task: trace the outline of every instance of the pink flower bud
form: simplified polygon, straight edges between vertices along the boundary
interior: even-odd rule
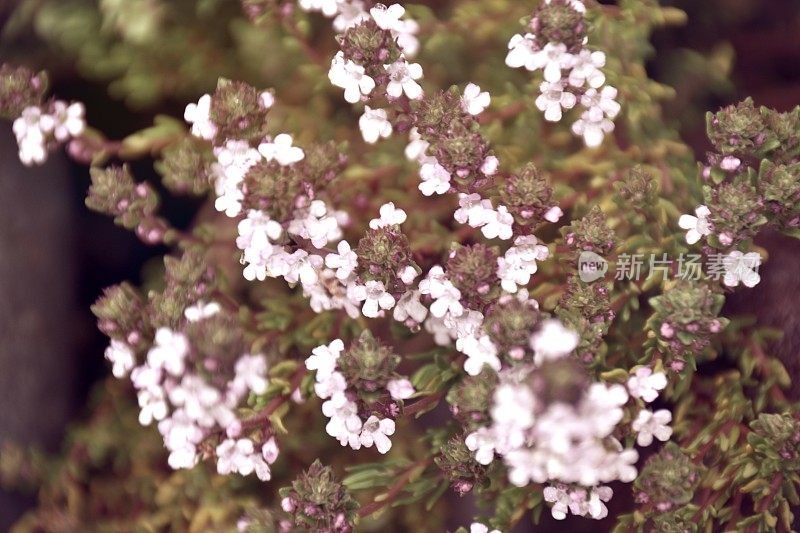
[[[733,238],[727,233],[721,233],[719,236],[719,242],[725,246],[730,246],[733,242]]]
[[[281,506],[284,511],[288,513],[294,512],[296,508],[296,505],[293,499],[289,497],[286,497],[281,500]]]

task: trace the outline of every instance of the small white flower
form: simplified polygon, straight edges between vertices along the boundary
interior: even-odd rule
[[[483,174],[487,176],[493,176],[497,171],[499,167],[499,159],[495,156],[487,156],[484,160],[480,169]]]
[[[163,369],[159,368],[155,368],[146,364],[133,368],[131,372],[131,382],[137,390],[150,389],[160,389],[160,385],[163,375]]]
[[[329,377],[333,372],[336,366],[337,360],[344,349],[344,342],[340,339],[336,339],[327,345],[320,345],[312,350],[312,355],[305,360],[306,369],[317,371],[317,380],[320,381]]]
[[[443,269],[440,265],[434,265],[429,271],[425,279],[420,282],[419,287],[421,294],[431,295],[432,298],[436,298],[446,290],[447,277]]]
[[[517,237],[513,246],[506,251],[505,255],[497,260],[498,265],[497,274],[505,291],[516,294],[520,286],[524,287],[530,282],[530,278],[538,269],[537,261],[545,260],[549,255],[548,248],[540,244],[534,235]]]
[[[375,82],[370,76],[366,75],[364,67],[355,63],[351,60],[345,60],[344,53],[340,51],[332,60],[329,72],[329,79],[333,85],[344,89],[344,97],[347,102],[352,103],[358,102],[362,96],[366,96],[370,94],[375,87]]]
[[[341,280],[345,280],[349,278],[358,265],[358,259],[357,255],[351,248],[348,242],[343,240],[338,243],[337,248],[338,253],[329,253],[325,258],[325,263],[328,268],[336,269],[336,277]]]
[[[400,299],[394,309],[393,314],[394,319],[401,322],[411,321],[416,324],[422,323],[427,316],[428,310],[420,301],[420,295],[419,291],[407,291]]]
[[[540,86],[540,96],[536,99],[535,104],[538,109],[543,112],[546,120],[552,122],[557,122],[561,120],[562,116],[562,109],[567,110],[573,108],[577,102],[576,95],[565,90],[565,83],[562,81],[549,82],[545,81]]]
[[[551,83],[559,82],[562,78],[562,70],[567,69],[571,69],[576,62],[576,57],[567,52],[566,44],[561,43],[547,43],[541,51],[535,53],[526,61],[525,68],[531,71],[543,69],[545,81]]]
[[[569,84],[575,87],[581,87],[586,83],[590,87],[595,89],[601,87],[605,82],[605,76],[600,69],[605,65],[606,57],[604,53],[600,51],[591,52],[590,50],[583,49],[575,56],[575,60],[568,78]]]
[[[554,486],[544,487],[543,494],[545,501],[552,502],[551,513],[554,519],[559,520],[565,520],[571,501],[571,499],[564,485],[558,485]]]
[[[321,200],[314,200],[307,208],[295,210],[294,219],[290,221],[287,231],[291,234],[298,235],[305,239],[310,240],[313,246],[319,249],[323,248],[328,242],[337,240],[341,238],[342,232],[339,223],[339,218],[335,212]]]
[[[44,163],[47,158],[47,148],[46,144],[45,133],[42,128],[41,124],[47,115],[43,115],[41,108],[34,106],[24,108],[20,117],[13,122],[12,128],[17,140],[19,151],[18,153],[20,161],[27,166]]]
[[[426,153],[430,143],[422,139],[418,129],[415,127],[409,131],[409,143],[405,149],[405,155],[408,160],[415,161],[422,163],[426,161],[428,157]]]
[[[469,338],[475,338],[479,337],[483,334],[482,327],[484,319],[483,313],[473,310],[467,310],[459,316],[449,315],[445,316],[445,324],[450,330],[457,340],[456,346],[460,351],[463,341]]]
[[[355,285],[348,291],[350,296],[358,301],[364,301],[362,312],[367,318],[374,318],[378,317],[381,311],[391,309],[395,304],[395,299],[390,293],[386,292],[384,284],[380,281],[374,280],[370,280],[364,285]]]
[[[195,466],[199,458],[196,450],[196,446],[189,444],[183,446],[174,448],[167,448],[171,450],[168,459],[169,466],[175,470],[182,469],[189,469]]]
[[[189,342],[185,335],[165,327],[160,327],[156,332],[154,345],[147,354],[147,361],[150,366],[156,368],[163,368],[169,373],[175,376],[179,376],[184,373],[185,365],[185,359],[189,352]]]
[[[138,392],[137,397],[140,409],[139,418],[140,425],[146,426],[155,421],[163,420],[167,416],[168,408],[163,390],[158,388],[142,389]]]
[[[217,211],[225,213],[225,215],[232,218],[237,216],[241,213],[244,196],[243,192],[237,187],[230,188],[227,188],[221,192],[218,192],[218,196],[215,201],[214,206]]]
[[[397,274],[401,281],[406,284],[410,286],[419,274],[415,268],[409,265],[407,265],[399,270]]]
[[[638,433],[637,440],[637,444],[641,446],[649,446],[653,441],[653,436],[661,441],[667,441],[672,434],[672,430],[668,424],[672,421],[672,416],[669,410],[663,409],[653,412],[647,409],[643,409],[639,413],[637,417],[632,424],[632,429]]]
[[[380,109],[373,109],[366,105],[364,113],[359,120],[359,127],[365,142],[372,144],[376,143],[380,138],[387,138],[391,135],[393,130],[392,125],[388,118],[386,110]]]
[[[250,168],[258,163],[262,158],[258,150],[251,148],[246,141],[228,140],[223,146],[214,148],[214,153],[217,158],[217,164],[212,165],[212,171],[215,177],[214,185],[217,196],[215,207],[218,211],[224,211],[228,217],[238,216],[241,211],[241,203],[244,197],[240,186]]]
[[[435,299],[430,308],[430,313],[435,317],[440,318],[444,317],[447,313],[457,317],[463,313],[464,309],[460,302],[461,294],[459,290],[449,281],[444,281],[440,289],[430,295]]]
[[[206,140],[211,140],[216,136],[217,130],[217,126],[210,120],[211,95],[205,93],[196,104],[192,103],[188,104],[185,110],[184,117],[186,122],[192,124],[191,132],[196,137]]]
[[[634,375],[630,377],[627,383],[627,387],[632,397],[641,398],[648,403],[654,401],[658,396],[658,391],[663,390],[667,385],[667,380],[666,375],[662,372],[653,372],[650,367],[641,367],[636,370]]]
[[[468,113],[472,115],[478,115],[484,111],[491,103],[491,95],[487,92],[482,92],[480,87],[473,83],[469,83],[464,90],[464,93],[461,99],[462,108]]]
[[[758,284],[761,278],[757,271],[761,263],[761,258],[760,254],[756,252],[752,252],[745,254],[740,251],[736,250],[731,252],[723,258],[723,263],[725,271],[723,282],[727,287],[735,287],[742,283],[747,287],[751,288]]]
[[[372,219],[369,223],[369,227],[372,229],[377,229],[392,225],[399,225],[405,222],[407,218],[407,214],[404,210],[396,208],[394,202],[388,202],[379,208],[380,217],[376,219]]]
[[[546,220],[552,223],[556,223],[563,216],[563,212],[560,207],[554,206],[547,211],[544,216],[545,220]]]
[[[422,180],[418,187],[424,196],[430,196],[434,194],[444,194],[448,192],[450,188],[451,175],[446,169],[437,162],[427,162],[422,165],[420,169],[420,176]]]
[[[112,373],[117,378],[121,378],[125,376],[132,370],[135,365],[135,357],[133,351],[129,345],[124,342],[114,339],[112,339],[109,346],[106,349],[104,355],[107,360],[112,363]]]
[[[476,431],[466,436],[465,443],[469,450],[475,452],[475,458],[477,462],[483,465],[488,465],[493,461],[495,452],[495,441],[494,436],[488,428],[481,428]]]
[[[256,394],[264,394],[267,388],[268,382],[266,378],[267,368],[267,363],[265,357],[259,354],[255,355],[245,354],[238,359],[235,365],[234,370],[235,376],[233,382],[233,389],[243,391],[249,390]]]
[[[687,214],[681,215],[678,221],[678,225],[683,229],[687,230],[686,237],[686,242],[691,245],[696,243],[704,236],[710,235],[712,232],[711,224],[709,220],[710,212],[709,208],[704,205],[700,205],[695,210],[695,216]]]
[[[51,132],[57,141],[64,142],[73,137],[77,137],[85,131],[86,124],[84,116],[85,112],[85,108],[83,104],[78,102],[70,104],[60,101],[56,101],[52,103],[48,122],[42,122],[43,131]]]
[[[734,156],[727,156],[723,158],[720,164],[720,168],[728,172],[732,172],[738,169],[741,164],[741,160]]]
[[[346,399],[343,394],[339,394],[324,402],[322,406],[322,411],[324,415],[331,418],[326,426],[326,431],[329,435],[339,439],[342,445],[349,445],[354,449],[359,449],[361,445],[359,438],[362,426],[362,420],[359,418],[357,405],[353,402]]]
[[[359,439],[362,445],[368,448],[375,444],[377,450],[382,454],[387,453],[390,449],[392,444],[389,438],[395,431],[395,422],[390,418],[379,419],[374,415],[369,417],[363,425]]]
[[[529,70],[535,70],[534,66],[536,65],[538,51],[535,44],[535,36],[529,33],[524,36],[520,34],[513,35],[508,44],[509,51],[505,61],[507,66],[514,68],[519,68],[524,66]]]
[[[236,440],[230,439],[226,439],[218,445],[215,451],[217,458],[217,472],[222,475],[237,473],[246,477],[255,470],[255,464],[252,457],[255,453],[253,441],[245,438]]]
[[[289,166],[304,159],[305,153],[300,147],[292,146],[293,140],[292,136],[284,133],[276,136],[272,142],[266,142],[259,145],[258,150],[264,157],[268,161],[276,161],[283,166]]]
[[[299,0],[299,6],[305,11],[318,11],[327,17],[333,17],[338,12],[340,1],[338,0]]]
[[[613,490],[607,486],[601,486],[591,489],[590,498],[587,504],[589,515],[594,519],[599,520],[608,516],[608,510],[603,502],[608,502],[613,496]]]
[[[455,211],[454,216],[455,220],[463,224],[467,224],[472,227],[480,227],[489,222],[493,215],[493,208],[490,200],[482,199],[480,195],[476,193],[469,194],[459,193],[459,208]]]
[[[409,398],[415,394],[415,390],[411,382],[407,378],[391,379],[387,384],[387,388],[393,400],[404,400]]]
[[[370,14],[379,28],[386,30],[395,30],[401,23],[400,18],[405,14],[405,8],[399,4],[394,4],[387,6],[379,4],[371,9],[370,10]]]
[[[611,86],[605,86],[599,91],[594,88],[587,89],[581,97],[581,105],[590,110],[599,110],[607,117],[611,119],[615,118],[619,113],[621,109],[621,105],[616,100],[618,93],[617,89]]]
[[[480,374],[485,364],[497,372],[501,370],[501,362],[497,356],[497,348],[487,335],[483,335],[479,338],[471,336],[459,340],[459,350],[467,356],[467,360],[464,363],[464,369],[470,376],[476,376]]]
[[[487,526],[481,523],[475,522],[470,525],[470,533],[500,533],[500,531],[496,529],[490,531]]]
[[[261,106],[265,109],[269,109],[273,107],[275,103],[275,97],[273,91],[265,91],[259,94],[259,102]]]
[[[273,464],[277,460],[279,453],[279,449],[275,437],[271,437],[263,444],[261,452],[264,459],[268,464]]]
[[[272,243],[281,236],[283,229],[280,223],[271,219],[266,213],[256,210],[250,210],[246,218],[238,223],[238,236],[236,240],[237,247],[244,252],[240,261],[246,265],[243,274],[245,278],[251,281],[256,279],[263,280],[267,277],[267,265],[274,254],[282,252],[283,248]]]
[[[346,398],[344,394],[347,388],[347,383],[344,375],[339,372],[335,371],[326,376],[321,376],[319,372],[317,374],[317,381],[314,386],[315,394],[321,399],[338,398],[341,402]]]
[[[495,210],[485,213],[487,219],[485,224],[481,229],[484,236],[489,239],[498,238],[502,240],[509,240],[513,235],[513,230],[512,228],[514,220],[513,215],[511,215],[506,207],[501,205]]]
[[[215,302],[211,302],[207,304],[199,300],[197,303],[186,308],[184,312],[185,318],[190,322],[197,322],[213,316],[220,312],[221,308],[219,304]]]
[[[535,364],[540,364],[547,360],[560,358],[572,352],[577,346],[580,339],[578,335],[573,331],[564,327],[559,320],[552,319],[543,321],[538,331],[531,336],[530,344],[535,353]]]
[[[340,0],[338,4],[339,11],[336,17],[333,21],[334,30],[339,33],[343,33],[348,29],[368,19],[370,15],[365,11],[364,2],[360,0],[351,0],[347,3]]]
[[[180,383],[171,387],[169,391],[169,400],[175,406],[181,407],[187,418],[206,428],[210,428],[216,424],[226,427],[236,422],[236,416],[227,405],[226,400],[237,403],[240,395],[233,391],[231,396],[226,397],[216,388],[208,384],[203,378],[193,374],[185,374]],[[239,384],[233,384],[231,388],[243,387],[246,392],[246,384],[240,382]]]
[[[606,134],[609,134],[614,131],[615,127],[613,122],[604,116],[604,114],[597,108],[592,108],[582,113],[580,118],[572,125],[571,130],[577,136],[583,137],[585,145],[590,148],[596,148],[600,146]]]
[[[408,63],[403,55],[398,60],[391,64],[383,65],[389,76],[390,80],[387,85],[387,94],[393,98],[399,98],[404,92],[410,100],[420,99],[423,94],[422,88],[415,80],[422,78],[423,72],[422,67],[416,63]]]

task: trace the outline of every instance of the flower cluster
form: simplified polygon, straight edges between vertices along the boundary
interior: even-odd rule
[[[750,98],[707,116],[707,134],[716,151],[707,153],[707,161],[702,171],[704,204],[697,207],[694,214],[683,214],[677,224],[686,231],[686,242],[691,245],[702,242],[704,255],[723,252],[724,275],[721,279],[726,287],[735,287],[741,284],[753,288],[760,280],[757,271],[762,259],[758,252],[748,251],[749,243],[760,230],[768,226],[787,232],[795,231],[800,225],[800,212],[797,207],[800,198],[800,163],[798,152],[789,132],[800,125],[800,113],[796,110],[782,113],[765,107],[757,108]]]
[[[654,297],[649,301],[655,312],[650,320],[650,325],[658,334],[658,343],[664,353],[669,355],[668,359],[670,368],[676,372],[681,372],[685,367],[687,359],[693,357],[707,347],[713,334],[720,332],[728,323],[727,319],[719,316],[724,299],[722,295],[714,292],[708,285],[686,281],[680,281],[671,285],[670,290],[659,296]]]
[[[419,42],[416,36],[419,30],[419,25],[412,19],[405,17],[405,8],[398,4],[393,4],[388,7],[378,3],[367,12],[365,0],[299,0],[300,9],[310,12],[320,12],[325,16],[333,19],[333,29],[338,32],[344,32],[353,27],[371,19],[380,29],[388,31],[404,54],[408,57],[415,56],[419,48]]]
[[[3,63],[0,67],[0,117],[13,119],[13,130],[18,144],[20,161],[27,166],[40,165],[46,161],[49,152],[57,146],[82,135],[86,127],[84,105],[79,102],[70,103],[59,100],[44,101],[48,80],[45,73],[35,73],[23,67],[16,68]]]
[[[508,469],[508,479],[513,485],[524,486],[530,483],[557,483],[544,490],[546,500],[553,502],[552,513],[555,518],[564,519],[568,509],[574,514],[600,519],[608,514],[603,503],[611,498],[611,488],[599,484],[618,480],[629,483],[636,478],[638,453],[633,449],[625,449],[614,436],[615,430],[625,417],[625,407],[631,397],[652,401],[666,385],[665,375],[642,367],[630,379],[627,390],[622,385],[592,382],[581,365],[570,354],[577,346],[577,336],[555,321],[545,321],[529,339],[534,355],[534,362],[502,370],[490,407],[491,424],[477,429],[466,437],[466,444],[480,464],[488,465],[499,455]],[[637,444],[644,446],[651,444],[654,436],[660,440],[667,440],[673,431],[666,425],[672,418],[668,410],[653,412],[642,408],[630,427],[638,434]]]
[[[146,182],[136,183],[128,166],[111,166],[105,168],[95,167],[90,170],[91,184],[85,202],[90,209],[113,217],[116,224],[130,230],[134,230],[139,238],[145,243],[154,244],[162,242],[169,227],[165,220],[157,216],[158,198],[153,188]]]
[[[22,163],[28,166],[43,164],[46,160],[48,152],[56,146],[67,142],[83,133],[86,127],[84,115],[85,111],[84,105],[79,102],[70,103],[54,100],[45,107],[31,106],[24,109],[19,117],[13,122],[13,129],[19,148],[19,157]]]
[[[328,76],[333,85],[344,90],[344,98],[348,103],[370,102],[385,98],[391,105],[400,101],[417,100],[423,97],[423,90],[418,82],[423,76],[422,66],[407,60],[416,54],[419,44],[415,36],[418,29],[416,22],[410,19],[403,20],[405,9],[397,3],[388,7],[379,4],[367,11],[362,10],[355,16],[349,15],[347,24],[333,24],[340,33],[338,39],[341,49],[332,60]],[[389,137],[395,129],[389,114],[391,110],[376,108],[365,105],[363,114],[359,120],[359,126],[364,140],[371,145],[380,139]],[[353,8],[356,3],[339,3],[342,9]],[[359,1],[358,8],[363,10],[363,4]]]
[[[391,447],[390,437],[395,431],[395,419],[401,411],[402,402],[416,393],[408,378],[396,374],[395,370],[400,358],[387,347],[380,344],[369,331],[365,330],[357,341],[346,350],[342,341],[338,338],[328,345],[317,346],[306,361],[306,368],[317,371],[314,389],[319,398],[326,401],[322,404],[322,413],[330,419],[326,427],[327,434],[338,439],[341,444],[356,449],[375,446],[381,454],[387,453]]]
[[[795,416],[786,412],[779,414],[762,414],[750,424],[754,432],[749,435],[748,440],[755,454],[761,458],[760,467],[764,474],[772,476],[779,472],[791,473],[800,470],[800,420]]]
[[[277,458],[278,450],[274,437],[265,438],[260,450],[256,453],[254,440],[240,437],[243,428],[234,410],[249,393],[263,394],[267,389],[266,361],[263,355],[243,354],[236,359],[232,369],[232,377],[223,384],[218,369],[215,375],[206,375],[222,362],[210,357],[203,357],[203,349],[208,337],[215,335],[213,329],[230,327],[232,319],[226,316],[217,303],[199,303],[185,309],[184,331],[177,331],[167,327],[159,327],[156,331],[152,346],[145,355],[142,363],[137,365],[133,348],[123,341],[113,339],[105,356],[113,363],[117,378],[129,374],[137,392],[140,410],[139,420],[144,426],[156,422],[169,452],[169,463],[172,468],[191,468],[199,460],[201,443],[216,432],[229,436],[216,447],[217,467],[220,474],[236,473],[247,475],[254,471],[261,480],[270,480],[270,465]],[[231,348],[241,343],[240,339],[230,338],[226,344]],[[192,345],[191,338],[196,338],[196,344]],[[213,348],[221,348],[218,341]]]
[[[669,511],[675,507],[690,502],[700,479],[700,469],[673,443],[668,443],[659,452],[648,459],[634,485],[636,499],[640,502],[652,504],[661,512]]]
[[[607,486],[600,486],[593,488],[587,493],[586,489],[580,488],[571,488],[562,484],[556,484],[544,488],[543,494],[545,501],[553,503],[551,510],[552,516],[558,520],[564,520],[569,512],[577,516],[589,516],[594,519],[602,519],[608,515],[608,510],[604,503],[609,501],[613,495],[612,489]]]
[[[140,424],[145,425],[156,424],[169,453],[168,462],[173,469],[192,468],[202,456],[212,453],[217,457],[217,471],[222,474],[237,473],[245,476],[254,472],[262,481],[270,480],[270,466],[277,458],[279,448],[270,430],[261,429],[250,433],[236,412],[249,395],[262,395],[268,390],[267,363],[264,354],[248,353],[243,331],[235,316],[215,302],[204,300],[214,276],[203,265],[203,259],[187,252],[180,260],[170,259],[166,262],[165,289],[160,293],[152,293],[146,302],[134,288],[126,284],[111,288],[93,307],[102,330],[112,338],[105,354],[117,378],[129,377],[137,392]]]
[[[351,533],[359,505],[340,482],[336,480],[330,467],[324,466],[317,460],[288,487],[280,488],[281,509],[292,516],[295,528],[288,527],[284,530],[321,531],[336,533]]]
[[[539,88],[540,93],[535,102],[537,108],[543,112],[546,121],[559,122],[565,112],[579,104],[583,109],[579,117],[572,125],[572,130],[575,135],[582,137],[586,145],[593,148],[600,146],[605,135],[614,131],[613,119],[619,114],[621,107],[617,100],[617,89],[605,84],[606,78],[602,71],[607,58],[602,51],[592,51],[586,47],[587,24],[584,19],[585,5],[579,0],[544,0],[534,12],[528,25],[528,33],[514,35],[509,42],[506,63],[509,67],[518,68],[522,67],[531,72],[542,70],[544,79]]]

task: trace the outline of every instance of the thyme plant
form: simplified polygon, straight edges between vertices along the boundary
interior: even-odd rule
[[[92,175],[85,203],[148,243],[169,248],[159,274],[139,288],[126,281],[107,289],[91,308],[110,343],[105,353],[114,376],[97,391],[89,420],[73,431],[59,459],[5,445],[0,463],[3,483],[39,486],[40,505],[19,523],[19,530],[368,531],[390,526],[398,530],[443,531],[444,494],[475,495],[476,515],[460,531],[508,531],[523,519],[607,518],[611,499],[623,498],[613,517],[618,531],[792,531],[800,481],[800,416],[784,392],[791,380],[780,361],[769,354],[770,332],[720,313],[727,293],[758,289],[758,266],[768,257],[752,240],[765,227],[800,236],[800,107],[784,114],[746,101],[708,114],[707,133],[714,150],[698,163],[660,107],[674,91],[648,78],[644,66],[654,29],[683,22],[683,13],[650,0],[622,0],[612,7],[589,0],[462,0],[442,9],[351,0],[136,1],[24,1],[9,28],[37,27],[91,76],[136,107],[171,97],[187,101],[184,117],[156,115],[152,126],[115,141],[92,128],[92,102],[67,102],[49,93],[47,74],[9,63],[0,67],[0,115],[13,125],[22,164],[39,165],[61,146]],[[190,229],[177,229],[161,207],[163,194],[196,197],[200,206]],[[137,176],[131,162],[151,161],[161,180],[157,185]]]

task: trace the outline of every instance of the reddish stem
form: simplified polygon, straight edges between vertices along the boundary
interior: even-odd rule
[[[290,398],[292,394],[299,386],[306,373],[306,368],[301,364],[295,372],[290,382],[289,392],[285,394],[272,399],[261,411],[249,419],[243,420],[241,424],[243,429],[252,429],[268,421],[270,416]]]
[[[420,468],[423,470],[432,463],[434,457],[428,457],[414,463],[405,470],[399,477],[386,494],[386,497],[380,501],[374,501],[360,508],[358,514],[361,517],[366,517],[376,512],[392,502],[402,491],[405,487],[413,473]]]

